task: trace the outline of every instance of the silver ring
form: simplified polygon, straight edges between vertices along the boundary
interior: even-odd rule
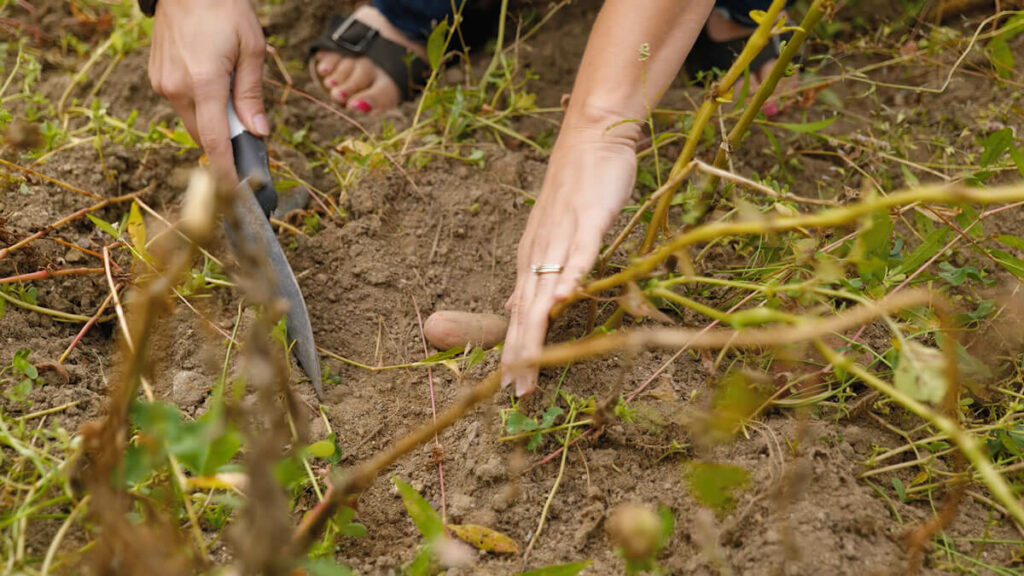
[[[562,272],[564,268],[562,265],[554,264],[535,264],[530,267],[531,272],[538,275],[553,273],[556,274]]]

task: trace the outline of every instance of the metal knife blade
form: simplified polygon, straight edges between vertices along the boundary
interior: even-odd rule
[[[229,101],[228,108],[229,124],[236,165],[243,180],[236,188],[232,203],[232,209],[238,224],[237,229],[225,225],[225,231],[232,249],[237,253],[255,248],[267,256],[273,277],[268,279],[273,283],[276,293],[287,301],[286,325],[288,337],[296,342],[292,349],[301,367],[313,384],[317,397],[322,400],[322,389],[320,365],[308,310],[296,278],[268,219],[271,208],[269,194],[273,194],[272,201],[276,204],[276,194],[271,183],[265,145],[262,140],[246,131],[235,113],[233,106]],[[260,188],[256,190],[249,184],[254,180],[259,180]]]

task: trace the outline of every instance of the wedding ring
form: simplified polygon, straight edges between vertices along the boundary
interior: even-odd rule
[[[556,274],[562,272],[564,268],[562,265],[554,264],[535,264],[530,267],[531,272],[538,275],[553,273]]]

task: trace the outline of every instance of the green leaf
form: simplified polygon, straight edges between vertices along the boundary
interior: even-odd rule
[[[1010,41],[1024,30],[1024,14],[1018,14],[1008,20],[1000,29],[997,35],[992,38],[985,47],[985,53],[1001,78],[1013,78],[1015,73],[1014,69],[1016,64],[1010,45]]]
[[[900,166],[905,180],[908,186],[912,187],[916,187],[920,186],[919,180],[909,169],[906,164],[901,164]]]
[[[427,42],[427,53],[429,63],[432,69],[438,69],[442,60],[446,46],[447,34],[449,26],[448,21],[444,20],[437,25],[433,30],[430,35]]]
[[[1011,158],[1018,171],[1023,178],[1024,176],[1024,152],[1019,148],[1011,146],[1009,150]]]
[[[464,349],[463,347],[456,347],[436,353],[418,362],[418,364],[440,363],[441,362],[450,359],[463,353]]]
[[[310,455],[317,458],[326,459],[332,456],[335,451],[335,447],[334,443],[328,440],[321,440],[309,446],[307,450]]]
[[[924,263],[937,254],[946,243],[951,232],[948,227],[944,227],[934,229],[927,235],[922,243],[915,248],[895,270],[895,274],[907,274],[915,271],[921,267]]]
[[[1009,272],[1018,278],[1024,279],[1024,261],[1017,258],[1004,251],[992,249],[989,253],[996,262]]]
[[[554,565],[518,573],[512,576],[576,576],[592,563],[588,560],[587,561],[577,562],[559,565]]]
[[[749,481],[749,472],[741,467],[725,464],[694,462],[689,465],[687,472],[687,482],[690,493],[700,503],[717,511],[724,511],[730,508],[735,502],[733,493],[745,487]]]
[[[900,501],[905,503],[907,496],[906,489],[903,483],[899,478],[894,476],[891,481],[894,488]]]
[[[1013,139],[1013,134],[1011,128],[1004,128],[992,133],[982,141],[983,149],[979,162],[982,167],[987,167],[995,162],[1011,147]]]
[[[425,547],[420,549],[416,557],[404,568],[403,572],[405,576],[435,576],[438,572],[435,566],[433,550],[429,547]]]
[[[961,286],[968,278],[984,282],[981,272],[976,268],[972,266],[967,266],[960,268],[955,267],[947,262],[942,262],[939,266],[941,271],[937,275],[942,278],[954,286]]]
[[[432,543],[444,535],[444,523],[438,514],[424,498],[414,489],[396,477],[392,480],[398,489],[407,511],[419,531],[424,537],[428,544]]]
[[[485,351],[480,347],[475,347],[472,351],[468,357],[466,367],[467,369],[481,362],[485,357]]]
[[[674,531],[675,523],[675,518],[671,508],[664,506],[658,506],[658,512],[661,523],[661,530],[658,549],[662,549],[669,541]]]
[[[564,410],[557,406],[551,406],[543,413],[539,426],[540,429],[544,429],[552,427],[557,417],[563,414]]]
[[[802,134],[809,134],[816,133],[828,127],[838,119],[838,116],[833,116],[819,121],[806,123],[770,123],[769,125],[780,127],[795,133]]]
[[[115,239],[119,239],[120,235],[116,229],[109,223],[89,213],[85,214],[99,229]]]
[[[997,241],[1007,246],[1024,252],[1024,240],[1018,236],[1002,234],[996,237]]]
[[[533,419],[518,412],[512,412],[506,420],[506,430],[509,435],[515,435],[524,432],[534,431],[538,429],[538,423]]]
[[[323,558],[317,558],[315,559],[306,559],[302,562],[302,566],[310,576],[353,576],[354,572],[346,566],[338,563],[331,559]]]
[[[941,351],[913,341],[905,341],[900,351],[900,355],[894,375],[893,383],[898,390],[916,400],[937,404],[943,400],[946,394],[948,384],[945,373],[946,359]]]

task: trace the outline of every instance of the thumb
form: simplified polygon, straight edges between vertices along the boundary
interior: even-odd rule
[[[262,89],[262,73],[265,51],[264,43],[261,38],[254,42],[243,43],[234,76],[233,97],[233,102],[239,118],[248,131],[263,138],[270,133],[269,125],[265,112]]]

